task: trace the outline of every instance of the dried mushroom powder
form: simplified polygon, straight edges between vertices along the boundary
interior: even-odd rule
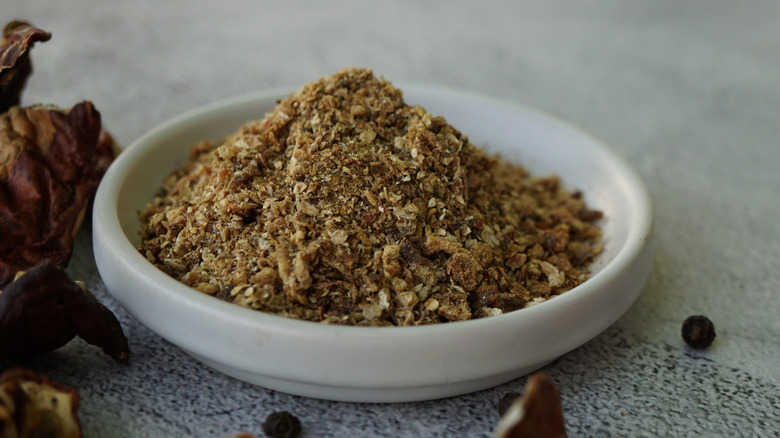
[[[600,251],[599,212],[587,208],[581,194],[564,191],[557,176],[534,178],[523,168],[482,152],[443,118],[404,103],[402,92],[367,69],[349,68],[309,84],[283,100],[260,121],[249,122],[219,144],[206,141],[193,147],[189,159],[166,179],[159,195],[142,212],[141,254],[167,274],[204,293],[251,309],[299,319],[346,325],[401,326],[465,320],[507,313],[565,292],[586,280],[587,266]]]

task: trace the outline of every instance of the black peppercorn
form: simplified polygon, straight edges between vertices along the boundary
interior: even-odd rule
[[[270,414],[262,425],[262,429],[267,436],[273,438],[294,438],[300,436],[301,430],[301,426],[298,418],[286,411],[279,411]]]
[[[498,411],[499,415],[503,417],[506,412],[512,404],[521,394],[516,392],[509,392],[500,398],[498,404]]]
[[[716,336],[713,323],[707,317],[700,315],[696,315],[690,317],[685,320],[682,326],[682,336],[685,342],[691,347],[697,349],[702,349],[708,347],[713,341]]]

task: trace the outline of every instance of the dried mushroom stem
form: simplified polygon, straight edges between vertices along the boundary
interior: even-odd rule
[[[66,387],[43,375],[17,367],[6,370],[0,377],[0,437],[9,438],[44,437],[73,438],[81,437],[81,427],[76,413],[80,400],[77,389]]]
[[[50,264],[44,264],[28,271],[18,277],[0,293],[0,358],[25,356],[52,351],[64,345],[77,335],[88,343],[101,347],[104,352],[120,363],[127,362],[129,352],[127,340],[118,321],[111,311],[105,307],[79,282],[73,282],[62,269]]]

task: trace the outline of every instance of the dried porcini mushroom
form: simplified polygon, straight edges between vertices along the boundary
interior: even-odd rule
[[[494,433],[494,438],[524,438],[539,437],[562,438],[567,437],[562,411],[561,401],[557,390],[552,380],[544,374],[538,373],[529,378],[523,395],[515,400],[509,408],[503,415]]]
[[[76,336],[93,345],[100,347],[116,361],[122,363],[127,361],[129,352],[127,340],[118,321],[111,311],[102,305],[81,283],[72,281],[63,269],[50,264],[44,264],[23,273],[0,292],[0,358],[24,356],[52,351],[64,345]]]
[[[13,107],[0,117],[0,286],[11,280],[15,274],[45,262],[65,267],[71,258],[75,235],[85,215],[88,204],[102,176],[113,159],[113,139],[101,128],[101,116],[90,101],[85,101],[68,110],[63,110],[40,106],[27,108]]]
[[[81,437],[81,427],[76,413],[80,400],[77,389],[66,387],[48,377],[18,367],[6,370],[0,377],[0,438],[45,437],[74,438]]]
[[[6,112],[11,107],[18,104],[21,92],[28,76],[33,72],[28,51],[36,41],[48,41],[52,35],[23,21],[12,21],[5,26],[2,32],[2,39],[0,43],[0,113]]]

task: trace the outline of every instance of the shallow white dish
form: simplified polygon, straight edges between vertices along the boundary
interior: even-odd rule
[[[629,308],[643,288],[650,267],[652,219],[650,199],[638,175],[611,150],[589,136],[547,116],[520,106],[454,90],[401,84],[406,102],[423,106],[435,115],[443,115],[473,142],[522,164],[538,175],[560,174],[566,188],[582,190],[589,205],[606,213],[603,222],[605,250],[593,268],[593,277],[573,290],[539,305],[491,318],[429,326],[379,328],[331,326],[284,318],[246,309],[197,292],[162,273],[136,251],[140,226],[137,212],[154,196],[166,175],[180,165],[192,145],[206,138],[217,140],[236,130],[244,122],[261,118],[291,89],[275,90],[243,96],[198,108],[163,124],[131,144],[111,166],[100,185],[94,204],[93,230],[95,255],[99,272],[112,295],[141,323],[204,363],[224,373],[261,386],[293,394],[335,400],[367,402],[401,402],[447,397],[488,388],[531,372],[590,340],[616,321]]]

